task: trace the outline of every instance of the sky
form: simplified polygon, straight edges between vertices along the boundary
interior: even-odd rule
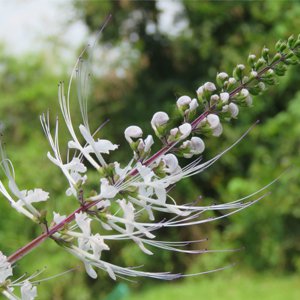
[[[0,0],[0,42],[5,44],[10,53],[20,55],[26,52],[33,52],[42,49],[46,38],[50,36],[55,37],[59,36],[70,48],[80,46],[87,36],[87,29],[83,22],[76,19],[69,0]],[[72,20],[71,24],[68,23]]]
[[[21,55],[27,52],[33,52],[41,50],[45,45],[45,40],[49,37],[59,37],[66,47],[70,49],[76,49],[87,41],[88,31],[86,25],[76,17],[75,13],[72,8],[71,0],[0,0],[0,43],[5,44],[10,53],[16,55]],[[158,8],[165,12],[161,15],[160,22],[161,29],[169,33],[177,34],[185,25],[174,27],[172,23],[173,16],[181,7],[180,2],[175,0],[160,0],[158,3]]]

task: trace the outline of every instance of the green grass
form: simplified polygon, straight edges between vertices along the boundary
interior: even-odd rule
[[[180,282],[170,282],[157,285],[146,291],[134,294],[133,293],[125,300],[197,300],[201,299],[210,300],[215,300],[219,299],[224,300],[261,300],[300,300],[300,277],[279,277],[268,275],[256,275],[236,274],[231,273],[214,276],[199,276],[199,277]]]

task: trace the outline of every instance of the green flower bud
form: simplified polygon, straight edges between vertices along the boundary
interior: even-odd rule
[[[223,87],[225,82],[228,78],[229,77],[227,73],[223,72],[219,73],[218,73],[216,77],[216,81],[218,86],[221,87]]]
[[[259,58],[255,64],[254,70],[255,68],[256,72],[258,70],[263,66],[267,63],[266,62],[264,58]]]
[[[280,53],[276,53],[273,57],[271,63],[273,63],[280,60],[282,56]]]
[[[248,57],[248,60],[247,61],[249,65],[253,68],[255,63],[256,57],[256,55],[252,54],[251,53]]]
[[[293,48],[295,45],[295,39],[294,35],[291,35],[288,39],[288,46],[289,48]]]
[[[262,56],[265,60],[267,63],[269,59],[269,49],[265,47],[262,49]]]
[[[235,69],[233,71],[233,76],[237,81],[241,81],[242,79],[245,68],[246,67],[242,64],[238,64],[240,65],[237,65]]]

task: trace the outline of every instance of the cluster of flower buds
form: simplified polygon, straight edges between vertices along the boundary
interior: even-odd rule
[[[125,165],[115,162],[107,163],[105,156],[118,149],[117,145],[106,139],[95,139],[97,132],[93,133],[90,129],[86,109],[88,73],[81,57],[78,59],[67,90],[71,91],[72,80],[76,73],[80,92],[78,96],[83,124],[79,125],[80,138],[76,134],[71,120],[70,109],[70,92],[65,95],[63,82],[59,84],[59,102],[64,120],[70,135],[67,160],[63,161],[59,146],[58,121],[53,136],[50,130],[49,115],[41,116],[41,122],[52,151],[47,157],[60,169],[68,184],[66,194],[74,197],[80,203],[80,207],[68,216],[61,216],[55,212],[50,228],[45,215],[31,204],[49,199],[49,194],[40,189],[28,190],[19,190],[15,181],[15,176],[11,162],[5,156],[1,146],[1,166],[8,180],[8,190],[0,180],[0,191],[17,211],[43,226],[45,231],[40,240],[50,237],[83,262],[88,275],[93,278],[97,278],[96,267],[105,270],[113,280],[121,276],[144,276],[168,280],[178,278],[181,274],[145,272],[132,267],[128,268],[112,264],[102,258],[102,251],[110,251],[110,241],[132,240],[145,254],[153,254],[147,246],[185,253],[202,253],[208,251],[184,249],[185,246],[196,241],[172,242],[156,241],[155,231],[160,228],[177,227],[201,224],[225,217],[246,208],[262,198],[251,200],[257,193],[229,203],[199,206],[192,203],[180,205],[168,194],[171,187],[182,179],[202,172],[234,146],[238,141],[215,157],[201,164],[199,158],[183,167],[179,165],[177,156],[188,158],[204,153],[205,145],[203,139],[210,136],[219,137],[223,130],[222,121],[237,118],[240,106],[252,106],[252,96],[264,91],[267,86],[275,83],[275,76],[282,76],[287,66],[300,59],[300,36],[296,39],[292,37],[286,42],[280,42],[276,44],[277,53],[271,58],[268,48],[264,48],[260,57],[250,54],[248,60],[249,67],[241,64],[237,65],[230,77],[226,72],[217,73],[216,84],[208,81],[197,89],[195,98],[185,95],[178,98],[174,115],[170,117],[167,113],[160,111],[154,114],[151,123],[154,133],[163,143],[162,149],[151,156],[151,150],[154,140],[150,134],[143,140],[143,130],[137,126],[129,126],[124,132],[125,138],[133,151],[133,158]],[[33,242],[11,256],[10,263],[0,251],[0,292],[9,299],[20,299],[12,296],[13,285],[8,279],[12,274],[11,264],[31,250],[35,246]],[[85,184],[89,179],[86,162],[95,169],[99,177],[99,188],[95,191],[86,191]],[[34,299],[37,290],[26,279],[21,289],[23,299]],[[216,210],[224,212],[216,217],[205,217],[205,213]],[[170,214],[170,218],[156,220],[156,212]]]

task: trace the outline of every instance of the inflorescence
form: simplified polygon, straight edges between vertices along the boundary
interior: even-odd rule
[[[37,296],[36,282],[30,282],[33,276],[13,282],[9,279],[13,274],[12,265],[50,236],[60,246],[83,262],[88,275],[93,278],[98,277],[95,269],[99,268],[107,272],[111,278],[143,276],[167,280],[175,279],[186,275],[163,272],[146,272],[134,267],[120,267],[102,259],[102,251],[110,251],[110,241],[132,240],[146,255],[151,255],[154,247],[172,251],[197,254],[210,251],[184,249],[188,244],[202,241],[181,241],[175,242],[156,240],[155,232],[163,227],[181,227],[209,222],[228,216],[244,209],[261,199],[258,194],[261,190],[233,202],[203,206],[192,203],[180,205],[170,196],[169,191],[177,182],[204,171],[240,140],[215,157],[205,162],[198,158],[184,166],[179,166],[178,157],[190,159],[203,153],[205,149],[205,138],[218,137],[222,134],[224,121],[238,118],[240,106],[252,107],[253,103],[252,96],[264,92],[268,86],[275,84],[278,76],[283,76],[288,65],[298,63],[300,58],[300,35],[296,39],[292,36],[286,41],[278,41],[275,55],[270,55],[268,48],[264,47],[260,56],[249,54],[247,65],[238,64],[230,75],[224,72],[218,73],[216,77],[216,83],[207,82],[198,88],[194,97],[183,95],[177,99],[175,108],[171,116],[161,110],[152,116],[151,125],[157,138],[162,144],[162,149],[153,155],[151,149],[155,140],[151,134],[144,138],[142,129],[135,125],[130,126],[124,131],[125,138],[133,152],[133,156],[128,163],[124,165],[118,162],[108,162],[107,155],[120,147],[106,139],[96,139],[89,126],[87,106],[90,59],[83,60],[84,51],[76,63],[66,92],[63,81],[59,84],[58,91],[59,102],[64,121],[70,134],[67,159],[65,162],[59,148],[58,119],[52,135],[50,128],[49,114],[41,115],[41,123],[52,150],[47,155],[50,161],[60,169],[67,181],[66,195],[80,202],[79,208],[67,217],[53,212],[53,220],[49,227],[45,214],[34,207],[35,203],[49,200],[49,193],[39,188],[28,190],[21,190],[15,181],[14,167],[0,146],[2,159],[1,166],[8,182],[6,187],[0,180],[0,191],[14,209],[44,228],[43,234],[8,257],[0,252],[0,292],[9,299],[33,299]],[[71,118],[70,107],[71,86],[75,76],[77,80],[77,89],[83,124],[79,125],[80,136],[76,135]],[[99,173],[99,191],[88,191],[85,187],[92,166]],[[221,216],[210,218],[205,217],[205,213],[210,211],[222,211]],[[159,212],[164,212],[167,217],[162,220],[156,219]],[[14,294],[14,287],[20,287],[20,298]]]

